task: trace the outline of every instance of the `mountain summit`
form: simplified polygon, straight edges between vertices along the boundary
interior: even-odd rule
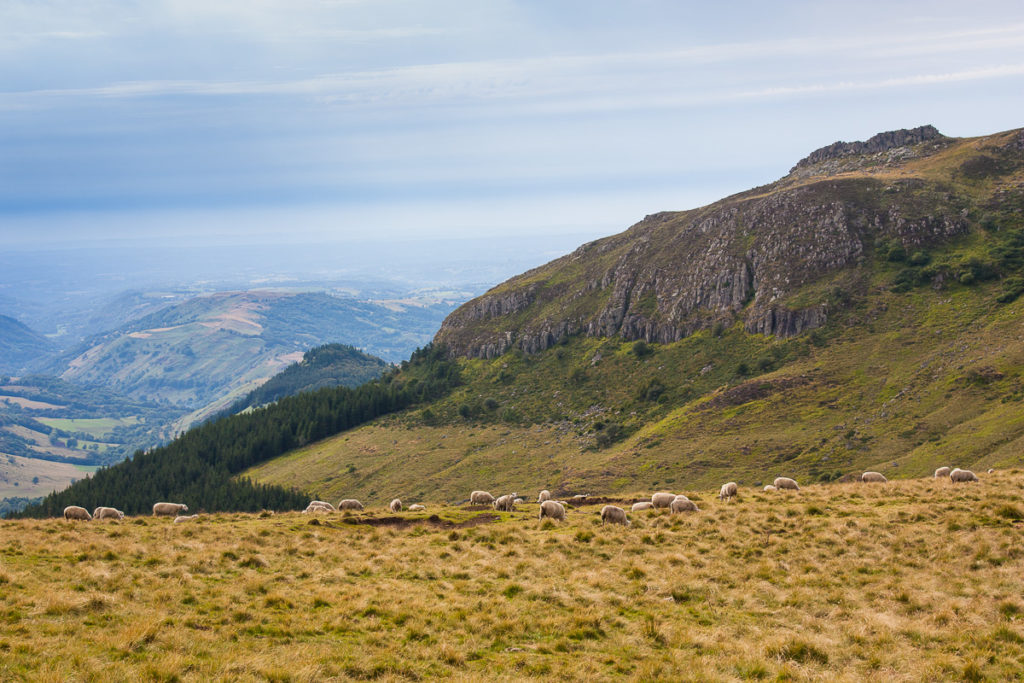
[[[820,326],[851,296],[870,287],[871,271],[862,267],[872,256],[888,250],[909,255],[967,236],[990,215],[1021,201],[1024,172],[1024,128],[979,138],[949,138],[930,125],[879,134],[863,142],[838,142],[810,153],[780,180],[693,210],[652,214],[618,235],[587,243],[568,255],[506,281],[456,310],[446,319],[435,339],[460,357],[494,358],[515,347],[527,353],[540,352],[567,336],[580,334],[669,344],[701,330],[727,327],[739,321],[747,332],[786,338]],[[927,275],[935,286],[963,274],[952,264]]]

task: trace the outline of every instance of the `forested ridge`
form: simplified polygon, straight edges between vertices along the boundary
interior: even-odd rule
[[[127,514],[148,514],[154,502],[165,500],[187,504],[191,511],[255,511],[261,509],[298,509],[306,505],[311,493],[234,478],[237,473],[292,449],[351,428],[375,418],[445,394],[459,382],[458,366],[438,347],[429,346],[414,353],[410,360],[381,378],[355,388],[334,387],[288,397],[266,407],[209,422],[188,431],[170,443],[148,452],[136,452],[133,457],[51,495],[12,517],[43,517],[60,515],[66,505],[80,505],[90,510],[99,505],[115,506]]]
[[[284,397],[328,387],[341,386],[356,387],[380,376],[388,369],[388,363],[381,359],[362,352],[352,346],[334,343],[323,345],[306,351],[301,362],[292,364],[241,399],[228,409],[228,413],[236,413],[250,407],[259,406],[279,400]]]

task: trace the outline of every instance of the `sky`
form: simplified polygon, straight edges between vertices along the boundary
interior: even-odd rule
[[[0,0],[0,249],[16,250],[58,245],[133,245],[274,244],[562,235],[600,236],[618,232],[652,212],[692,208],[780,177],[808,152],[837,140],[862,140],[880,131],[931,124],[951,136],[976,136],[1024,126],[1024,7],[1019,0],[697,2],[661,0]]]

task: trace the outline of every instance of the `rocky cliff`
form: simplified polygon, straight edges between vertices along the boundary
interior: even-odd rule
[[[864,264],[880,250],[901,247],[908,252],[949,241],[969,232],[981,206],[1008,189],[965,187],[957,183],[968,163],[1012,172],[1021,168],[1021,131],[964,140],[943,137],[933,126],[878,134],[864,142],[839,142],[811,153],[783,179],[699,209],[650,215],[621,234],[581,246],[573,253],[507,281],[449,315],[435,339],[457,355],[492,358],[516,347],[530,354],[549,348],[564,336],[582,334],[669,343],[703,329],[740,323],[748,333],[788,337],[825,324],[833,307],[843,304],[846,294],[835,282],[864,279]]]

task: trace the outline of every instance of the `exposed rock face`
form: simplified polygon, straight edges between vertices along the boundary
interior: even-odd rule
[[[836,301],[824,279],[844,271],[855,274],[877,245],[901,244],[907,251],[934,245],[966,232],[969,200],[950,191],[949,185],[903,174],[887,176],[866,172],[837,179],[827,170],[809,178],[790,175],[774,184],[731,197],[699,210],[653,214],[621,234],[584,245],[571,254],[512,279],[455,311],[446,319],[435,339],[457,355],[492,358],[516,347],[527,353],[543,351],[567,335],[618,336],[630,340],[670,343],[719,323],[730,325],[738,320],[748,333],[790,337],[825,324]],[[907,155],[916,158],[939,152],[955,142],[928,125],[917,129],[883,133],[865,142],[837,144],[818,150],[796,166],[830,165],[837,156],[862,165],[868,155],[917,144]],[[1011,150],[1019,139],[1015,134],[1000,142]]]
[[[829,145],[816,150],[797,163],[793,170],[828,160],[854,155],[872,154],[889,150],[895,148],[914,145],[927,141],[946,138],[931,124],[912,129],[903,129],[879,133],[865,141],[846,142],[838,141]]]

